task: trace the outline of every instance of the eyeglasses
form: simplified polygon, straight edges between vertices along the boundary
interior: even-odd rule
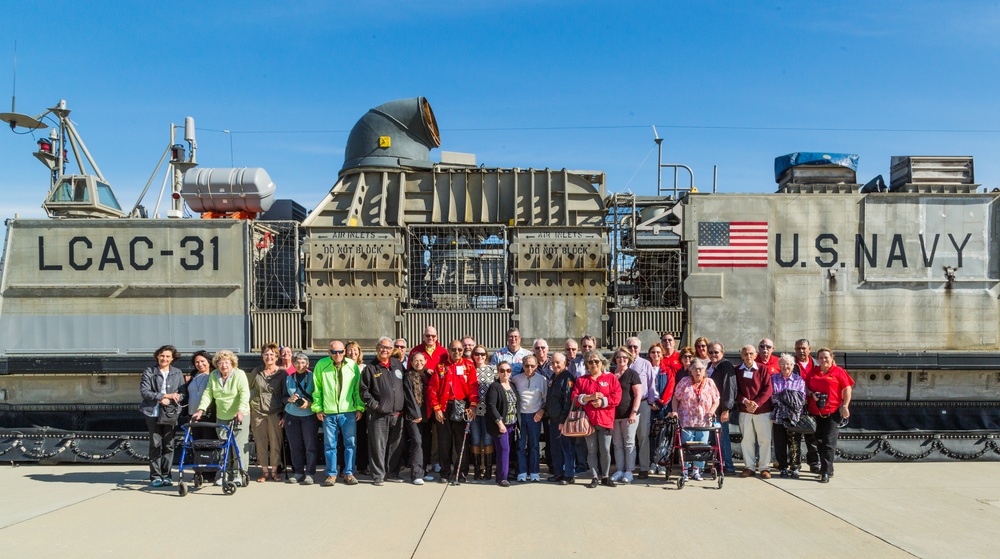
[[[675,340],[671,338],[665,338],[661,340],[664,343],[670,344],[675,342]]]
[[[628,356],[620,355],[614,357],[615,360],[628,360],[629,358]]]
[[[405,350],[406,346],[404,345],[395,345],[394,348],[397,349]]]
[[[439,337],[435,334],[424,334],[423,337],[426,338],[436,338]]]
[[[452,352],[463,352],[465,348],[461,347],[453,347],[449,349]]]
[[[758,347],[761,349],[773,349],[774,346],[772,345],[760,344]]]
[[[718,355],[722,353],[721,351],[709,351],[708,353],[711,355]]]
[[[688,354],[684,354],[680,356],[680,359],[691,359],[695,356]]]
[[[537,365],[533,364],[524,364],[523,363],[522,368],[528,369],[532,369],[537,368]]]
[[[342,354],[346,351],[344,350],[329,350],[329,353],[333,355],[337,355]]]
[[[601,360],[593,359],[586,361],[586,364],[600,364],[602,363]]]
[[[628,347],[630,349],[639,349],[640,346],[638,345],[629,345],[625,346]]]
[[[580,351],[579,350],[579,348],[573,347],[569,347],[565,348],[565,351],[570,352]]]
[[[473,354],[474,356],[485,357],[487,353],[483,352],[474,352]]]
[[[390,346],[378,345],[377,348],[378,350],[383,351],[391,351],[393,348]]]

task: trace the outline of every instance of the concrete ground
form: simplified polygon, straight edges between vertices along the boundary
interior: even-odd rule
[[[615,488],[553,485],[548,483],[516,484],[510,488],[471,483],[456,487],[431,482],[423,486],[390,483],[377,488],[364,478],[358,486],[296,486],[271,482],[240,489],[226,497],[218,487],[204,486],[181,499],[176,488],[148,489],[144,467],[100,465],[0,465],[0,557],[309,557],[446,558],[595,557],[605,558],[723,556],[750,558],[811,557],[1000,557],[1000,462],[962,463],[839,463],[831,484],[819,484],[811,474],[799,480],[727,477],[720,491],[713,482],[690,482],[682,491],[658,479]]]

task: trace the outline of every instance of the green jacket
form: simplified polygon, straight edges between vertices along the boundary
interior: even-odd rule
[[[318,362],[313,371],[314,385],[312,411],[316,413],[335,414],[361,411],[363,412],[365,408],[359,394],[360,370],[356,362],[346,357],[342,363],[342,384],[338,382],[338,374],[331,357],[325,357]]]
[[[210,374],[208,382],[198,407],[199,410],[206,410],[214,399],[216,405],[216,416],[218,421],[228,421],[234,418],[238,411],[242,411],[245,415],[249,414],[250,408],[249,404],[250,390],[246,374],[241,370],[235,367],[223,387],[221,380],[221,375],[218,370],[213,370]]]

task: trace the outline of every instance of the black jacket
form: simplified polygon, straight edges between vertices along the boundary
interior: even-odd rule
[[[502,421],[507,414],[508,410],[508,404],[504,388],[499,381],[495,381],[489,387],[486,394],[486,428],[492,437],[497,437],[500,435],[498,421]],[[516,388],[513,383],[509,383],[515,396],[516,401],[518,397],[518,393]],[[518,417],[517,412],[514,417]]]
[[[367,411],[380,415],[400,413],[404,411],[407,399],[404,379],[406,370],[398,360],[391,357],[386,368],[376,357],[366,364],[361,374],[359,393]]]
[[[720,394],[720,403],[716,413],[720,414],[724,411],[731,410],[735,407],[736,391],[736,371],[734,365],[726,359],[722,359],[716,367],[711,377],[717,388]]]
[[[567,369],[555,377],[549,390],[547,401],[547,409],[549,417],[556,420],[560,423],[565,422],[572,408],[572,392],[575,378],[571,372]]]

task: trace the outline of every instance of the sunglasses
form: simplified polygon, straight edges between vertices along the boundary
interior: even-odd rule
[[[588,364],[600,364],[602,363],[601,360],[592,359],[585,362]]]
[[[342,354],[346,351],[344,350],[329,350],[329,353],[333,355],[337,355]]]
[[[457,348],[454,347],[449,349],[452,352],[463,352],[465,348],[461,347],[457,347]]]
[[[483,352],[474,352],[473,355],[476,356],[485,357],[487,353]]]
[[[717,351],[709,351],[708,353],[711,355],[718,355],[722,353],[723,352]]]
[[[406,346],[404,345],[395,345],[394,348],[397,349],[401,349],[401,350],[406,348]]]
[[[772,345],[760,344],[758,347],[761,349],[773,349],[774,346]]]

